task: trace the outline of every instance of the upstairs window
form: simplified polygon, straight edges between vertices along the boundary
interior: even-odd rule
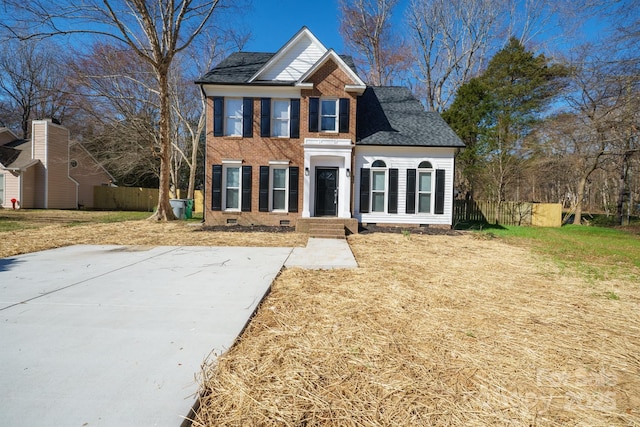
[[[323,98],[311,97],[309,100],[309,132],[348,133],[350,129],[350,98]]]
[[[230,136],[253,137],[253,98],[234,98],[214,97],[213,102],[214,136],[218,137],[225,136]]]
[[[277,137],[288,138],[290,135],[290,102],[288,99],[284,100],[279,100],[277,99],[272,101],[271,133],[271,137]]]
[[[338,99],[321,99],[320,107],[320,132],[337,132],[338,114]]]
[[[227,98],[225,101],[225,136],[242,136],[243,110],[243,101],[239,98]]]

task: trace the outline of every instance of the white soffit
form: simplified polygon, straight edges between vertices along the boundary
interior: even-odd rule
[[[304,27],[279,50],[248,82],[261,81],[289,81],[293,82],[297,81],[327,52],[327,48],[314,36],[308,28]]]

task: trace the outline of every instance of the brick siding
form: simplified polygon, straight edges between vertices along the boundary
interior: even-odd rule
[[[355,142],[357,95],[343,91],[345,84],[353,84],[346,74],[332,61],[328,61],[313,74],[307,81],[315,84],[313,90],[301,90],[300,115],[300,138],[260,138],[260,98],[253,98],[253,137],[213,137],[213,97],[207,98],[207,133],[206,137],[207,149],[206,174],[205,225],[225,225],[230,218],[240,225],[263,225],[278,226],[283,221],[289,221],[289,225],[295,226],[297,218],[301,216],[303,204],[304,156],[303,145],[305,138],[350,139]],[[222,164],[222,160],[243,160],[242,166],[252,165],[252,191],[251,212],[211,211],[212,165]],[[259,212],[258,208],[259,188],[259,166],[268,166],[270,161],[289,160],[289,166],[299,166],[298,212],[289,213]],[[327,97],[350,98],[349,133],[308,132],[309,97]]]

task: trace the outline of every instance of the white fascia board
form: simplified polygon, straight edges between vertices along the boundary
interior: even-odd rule
[[[330,59],[333,59],[338,65],[355,83],[355,85],[345,85],[345,91],[347,86],[354,87],[366,87],[365,83],[359,77],[344,61],[333,49],[329,49],[307,72],[302,75],[296,84],[304,83],[304,81],[312,75],[322,66]]]
[[[210,85],[204,84],[202,86],[207,97],[219,96],[228,97],[242,97],[265,98],[299,98],[301,95],[301,88],[293,86],[269,86],[247,85]]]
[[[303,37],[306,36],[310,38],[314,44],[317,44],[322,50],[326,51],[327,49],[315,36],[306,26],[303,26],[285,45],[280,48],[276,54],[274,54],[272,58],[264,64],[262,68],[255,73],[249,80],[250,83],[258,79],[258,78],[264,71],[269,69],[271,65],[275,63],[286,54],[287,50],[288,52],[294,44]]]
[[[312,90],[315,84],[307,82],[305,83],[301,82],[297,82],[295,85],[295,87],[297,87],[301,89],[307,89]]]
[[[356,93],[360,95],[366,90],[366,85],[345,85],[345,91],[347,92],[351,92]]]

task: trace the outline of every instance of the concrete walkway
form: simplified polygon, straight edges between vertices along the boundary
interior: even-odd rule
[[[285,267],[289,268],[294,267],[298,267],[306,269],[349,269],[358,267],[357,263],[346,240],[342,239],[309,238],[305,248],[294,248],[291,254],[285,263]]]
[[[228,349],[241,332],[283,266],[315,269],[356,268],[357,264],[345,240],[309,238],[307,248],[175,247],[74,246],[0,259],[0,426],[179,426],[194,403],[198,385],[195,377],[205,359],[219,355]]]

